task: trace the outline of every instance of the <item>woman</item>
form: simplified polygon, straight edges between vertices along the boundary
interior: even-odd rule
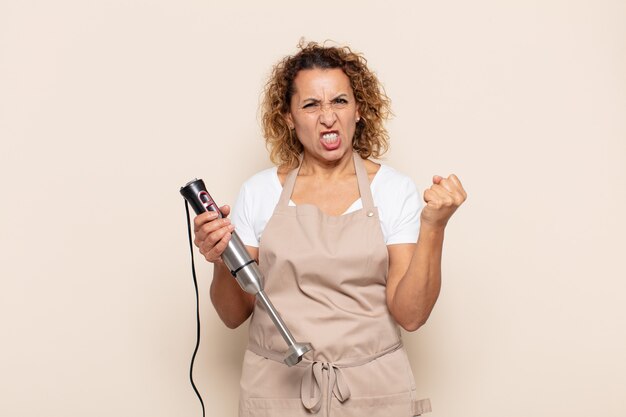
[[[433,177],[433,185],[423,193],[423,208],[412,180],[389,167],[370,161],[368,157],[378,157],[386,150],[388,136],[382,124],[389,114],[389,100],[363,57],[346,47],[339,48],[310,43],[275,66],[266,88],[262,111],[265,137],[275,168],[260,172],[244,184],[234,209],[232,224],[227,218],[219,219],[212,212],[195,217],[195,243],[207,260],[215,265],[210,297],[220,317],[229,328],[236,328],[252,314],[249,330],[250,338],[241,380],[240,416],[305,416],[314,413],[326,416],[415,416],[431,410],[429,401],[416,399],[414,379],[400,338],[399,326],[412,332],[425,323],[439,295],[444,228],[453,213],[467,197],[457,177]],[[265,276],[265,290],[297,340],[310,341],[314,347],[297,366],[290,368],[281,363],[286,346],[267,315],[251,296],[241,290],[220,259],[235,227]],[[231,209],[224,205],[222,212],[227,216]]]

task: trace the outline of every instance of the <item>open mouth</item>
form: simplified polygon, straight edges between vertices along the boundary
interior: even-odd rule
[[[330,132],[326,132],[321,134],[321,142],[324,147],[328,150],[332,150],[337,148],[340,144],[340,137],[337,131],[330,131]]]

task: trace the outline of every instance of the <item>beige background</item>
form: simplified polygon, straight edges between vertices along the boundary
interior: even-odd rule
[[[625,198],[626,194],[626,2],[622,1],[497,1],[345,2],[83,1],[0,1],[0,180],[2,185],[0,284],[0,416],[23,416],[200,416],[200,407],[186,376],[195,338],[195,315],[183,203],[177,189],[193,176],[203,177],[219,203],[232,203],[242,181],[269,164],[256,115],[261,86],[273,62],[292,51],[301,36],[314,40],[332,39],[364,53],[393,99],[392,148],[384,161],[411,176],[422,190],[434,174],[458,173],[471,196],[449,226],[445,248],[443,293],[428,324],[416,333],[404,335],[421,394],[433,399],[433,417],[626,416]],[[208,300],[210,265],[199,265],[203,340],[195,374],[210,416],[236,415],[240,363],[245,346],[246,327],[230,332],[219,321]]]

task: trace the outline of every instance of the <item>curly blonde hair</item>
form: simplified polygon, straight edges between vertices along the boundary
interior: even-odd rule
[[[289,113],[291,99],[294,93],[294,79],[300,70],[313,69],[330,69],[339,68],[348,76],[355,97],[360,119],[357,124],[352,144],[354,150],[363,158],[373,157],[377,158],[387,152],[389,137],[383,122],[391,116],[390,100],[374,73],[367,68],[367,61],[361,54],[353,52],[349,47],[326,47],[315,42],[301,43],[297,47],[301,50],[293,56],[287,56],[274,66],[271,74],[265,86],[261,108],[261,123],[267,147],[270,153],[270,158],[273,163],[279,166],[295,167],[303,147],[293,131],[288,125],[285,116]]]

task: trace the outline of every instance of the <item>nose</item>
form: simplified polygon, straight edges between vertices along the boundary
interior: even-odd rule
[[[322,105],[321,108],[320,118],[320,122],[325,126],[329,127],[333,125],[337,119],[336,114],[334,110],[331,105]]]

